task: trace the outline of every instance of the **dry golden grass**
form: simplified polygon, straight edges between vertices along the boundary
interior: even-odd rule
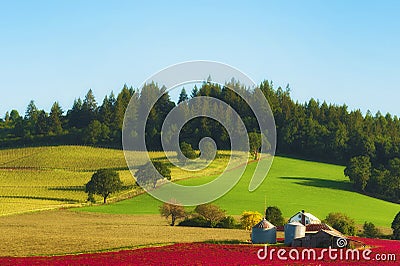
[[[169,226],[166,220],[158,215],[116,215],[76,212],[68,210],[54,210],[0,217],[0,256],[14,256],[47,255],[90,252],[155,244],[183,242],[191,242],[211,240],[236,240],[245,241],[250,238],[249,232],[244,230],[218,229]]]
[[[0,216],[46,209],[52,209],[79,204],[85,204],[88,195],[84,192],[84,186],[90,179],[94,171],[101,168],[111,168],[119,170],[121,180],[127,189],[118,193],[112,194],[109,199],[110,202],[128,198],[137,194],[140,190],[134,186],[135,180],[129,170],[124,170],[127,166],[123,150],[108,149],[78,146],[58,146],[56,147],[43,147],[0,150]],[[202,171],[196,172],[184,170],[171,165],[172,180],[185,179],[195,177],[211,176],[221,173],[228,164],[229,151],[219,151],[221,156]],[[176,152],[149,152],[128,151],[127,155],[134,158],[132,168],[136,167],[146,162],[147,156],[166,161],[166,155],[176,157]],[[102,198],[96,194],[95,198],[98,202],[102,202]],[[238,154],[234,158],[238,161]]]

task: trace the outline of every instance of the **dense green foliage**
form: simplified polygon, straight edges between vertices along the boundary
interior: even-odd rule
[[[367,156],[357,156],[359,157],[354,157],[350,159],[349,165],[345,168],[344,172],[347,177],[348,175],[350,179],[353,183],[356,189],[361,190],[359,191],[364,191],[365,188],[370,177],[371,171],[371,165],[370,158]]]
[[[198,215],[196,216],[187,217],[177,225],[179,225],[179,226],[198,227],[211,227],[211,223],[202,216]]]
[[[211,228],[211,222],[200,215],[192,215],[188,217],[187,217],[182,221],[178,224],[179,226],[198,227]],[[221,228],[230,229],[239,228],[240,226],[237,222],[234,217],[230,216],[226,216],[214,225],[215,228]]]
[[[75,101],[71,109],[64,113],[57,101],[52,106],[50,113],[47,113],[43,110],[38,109],[33,101],[30,102],[26,111],[25,116],[21,116],[16,110],[12,110],[10,114],[7,113],[4,121],[0,123],[0,132],[1,146],[6,147],[12,147],[26,145],[36,145],[75,144],[84,144],[114,146],[120,147],[121,139],[121,132],[125,111],[131,98],[137,98],[138,92],[131,88],[130,89],[125,85],[116,98],[113,93],[104,98],[102,105],[98,106],[92,90],[89,90],[83,101],[80,98]]]
[[[165,178],[169,180],[171,179],[171,171],[166,165],[166,164],[159,161],[151,161],[153,162],[149,162],[144,165],[140,166],[135,174],[136,180],[138,184],[143,187],[147,187],[150,186],[154,188],[156,187],[158,180]]]
[[[369,222],[365,222],[363,226],[363,236],[370,238],[377,238],[380,234],[379,229],[375,227],[375,225],[373,223]]]
[[[329,213],[327,217],[325,218],[324,222],[328,224],[334,228],[335,229],[346,235],[355,235],[355,221],[347,216],[346,214],[340,213],[336,212],[338,213]]]
[[[117,172],[113,170],[109,169],[102,169],[95,172],[92,176],[91,180],[86,184],[85,188],[85,192],[88,193],[88,198],[91,202],[93,198],[93,194],[97,194],[102,196],[105,204],[109,194],[117,192],[122,189],[122,183]]]
[[[285,219],[283,218],[281,210],[278,207],[274,206],[269,206],[266,210],[265,215],[265,219],[269,221],[271,223],[276,226],[281,226],[285,224]]]
[[[183,143],[180,143],[180,151],[177,151],[177,157],[179,161],[184,162],[189,159],[194,159],[197,157],[196,153],[193,149],[191,145],[185,142],[181,142]]]
[[[362,176],[358,171],[348,171],[347,173],[357,189],[368,194],[396,202],[400,202],[400,121],[397,116],[367,113],[363,115],[360,110],[349,111],[346,105],[339,106],[320,102],[312,99],[305,103],[295,102],[290,95],[290,89],[273,88],[272,82],[264,81],[258,86],[269,102],[275,119],[277,132],[277,153],[293,155],[309,159],[334,163],[349,164],[350,168],[357,168],[356,163],[365,163],[365,159],[349,161],[354,157],[369,158],[371,165],[370,174],[365,174],[368,169],[364,169]],[[80,144],[99,145],[121,147],[121,132],[125,111],[131,99],[133,110],[129,110],[132,116],[146,121],[146,143],[148,150],[161,150],[161,126],[167,115],[175,105],[171,100],[164,88],[152,83],[144,86],[140,91],[125,86],[116,98],[113,93],[105,97],[101,105],[96,102],[93,92],[89,90],[84,99],[77,99],[70,110],[64,112],[56,101],[52,107],[49,114],[43,110],[38,109],[32,100],[29,104],[23,117],[15,110],[10,111],[0,123],[0,145],[4,147],[8,146],[66,144]],[[216,98],[230,105],[241,117],[248,132],[259,132],[258,123],[251,109],[242,98],[229,88],[236,88],[251,96],[253,92],[243,87],[233,80],[224,86],[207,82],[203,83],[200,88],[194,87],[189,97],[207,96]],[[199,141],[205,137],[210,137],[216,142],[218,149],[230,149],[230,140],[226,130],[221,124],[212,119],[204,117],[197,117],[184,125],[179,136],[180,142],[185,142],[198,149]],[[183,89],[180,96],[180,102],[187,100],[189,96]],[[159,97],[158,101],[150,110],[148,104]],[[218,112],[218,106],[207,106],[210,111]],[[184,114],[187,107],[183,104],[182,108]],[[149,117],[143,116],[149,112]],[[258,149],[252,149],[254,154]],[[230,114],[226,113],[227,119]]]

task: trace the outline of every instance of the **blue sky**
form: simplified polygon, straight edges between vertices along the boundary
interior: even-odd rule
[[[124,83],[137,87],[147,78],[159,70],[173,64],[190,60],[211,60],[226,63],[240,69],[258,83],[265,79],[273,80],[276,85],[290,84],[293,98],[302,102],[312,98],[338,104],[346,103],[352,109],[359,108],[364,112],[369,109],[374,113],[379,110],[400,115],[400,47],[400,1],[202,1],[41,1],[0,1],[0,116],[4,116],[5,112],[14,108],[23,113],[30,100],[34,99],[38,107],[48,111],[54,101],[59,101],[64,110],[69,109],[76,97],[83,97],[91,87],[99,102],[112,90],[118,92]]]

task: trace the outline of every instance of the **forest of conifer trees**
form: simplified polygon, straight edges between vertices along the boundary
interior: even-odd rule
[[[347,165],[345,173],[354,184],[355,189],[368,194],[396,202],[400,202],[400,119],[390,114],[383,115],[379,112],[373,115],[368,111],[364,116],[360,110],[349,110],[346,105],[329,104],[312,99],[304,103],[299,103],[291,98],[289,85],[284,90],[280,87],[274,88],[272,82],[264,81],[258,86],[268,100],[275,119],[277,136],[277,154],[292,156],[314,160]],[[0,121],[0,148],[11,147],[72,144],[77,145],[90,145],[121,148],[121,134],[125,111],[131,98],[140,118],[140,108],[154,97],[165,92],[165,88],[151,82],[139,90],[124,85],[118,95],[110,94],[98,103],[92,90],[88,91],[84,99],[77,98],[69,110],[62,110],[58,102],[54,103],[49,112],[39,109],[32,100],[23,115],[11,109]],[[208,96],[216,98],[230,105],[241,116],[248,132],[258,132],[259,128],[255,116],[246,102],[228,87],[241,85],[233,81],[223,86],[207,82],[192,89],[189,97],[184,88],[181,92],[178,103],[197,96]],[[197,150],[200,139],[210,137],[214,139],[219,149],[230,149],[229,137],[223,126],[214,120],[202,117],[190,120],[180,131],[180,141],[188,143]],[[148,150],[162,150],[161,141],[161,126],[166,116],[176,105],[166,92],[157,102],[150,113],[146,126],[146,142]]]

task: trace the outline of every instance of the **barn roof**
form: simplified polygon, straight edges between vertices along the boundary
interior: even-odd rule
[[[310,213],[306,212],[300,212],[302,211],[298,212],[292,216],[291,216],[289,220],[295,217],[296,216],[303,214],[303,215],[307,217],[311,220],[315,220],[320,221],[320,219]]]
[[[310,224],[306,225],[306,232],[318,231],[323,230],[328,230],[333,231],[333,227],[332,229],[329,225],[323,223],[321,224]]]
[[[266,229],[276,227],[268,221],[267,221],[264,217],[261,221],[254,226],[252,227],[255,228],[262,228]]]
[[[340,232],[331,230],[321,230],[315,235],[320,234],[322,233],[320,232],[322,232],[329,235],[336,237],[340,237],[342,238],[344,237]]]
[[[304,226],[302,223],[295,221],[297,222],[291,222],[286,224],[289,225],[293,225],[305,227]]]

